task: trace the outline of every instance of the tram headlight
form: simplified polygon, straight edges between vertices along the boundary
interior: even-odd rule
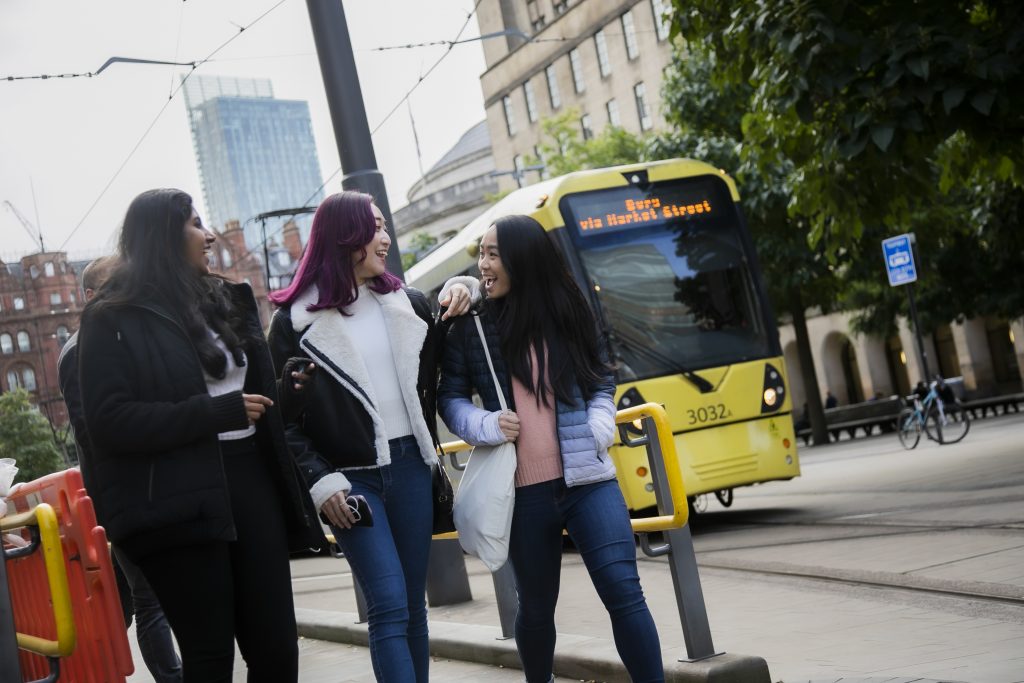
[[[761,414],[773,413],[781,409],[785,402],[785,388],[782,374],[771,364],[765,364],[764,379],[762,387],[762,401]]]

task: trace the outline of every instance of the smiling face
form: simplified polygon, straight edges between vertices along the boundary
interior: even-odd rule
[[[375,222],[375,232],[370,242],[365,245],[365,256],[358,251],[352,252],[353,270],[358,284],[362,285],[368,280],[378,277],[386,272],[386,257],[391,244],[391,239],[387,233],[385,220],[381,211],[375,204],[371,204]]]
[[[203,225],[196,211],[192,207],[191,214],[184,227],[185,233],[185,256],[186,262],[197,270],[200,275],[208,275],[213,242],[217,239],[215,235]]]
[[[495,299],[506,296],[511,289],[510,279],[501,260],[499,252],[496,227],[492,225],[487,231],[481,240],[478,259],[478,264],[485,293],[488,298]]]

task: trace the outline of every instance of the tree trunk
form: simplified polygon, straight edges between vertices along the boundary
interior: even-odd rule
[[[815,367],[811,349],[804,308],[800,291],[795,288],[790,290],[790,311],[796,339],[798,355],[808,409],[808,416],[811,427],[814,445],[829,443],[828,431],[826,425],[824,411],[817,380]]]

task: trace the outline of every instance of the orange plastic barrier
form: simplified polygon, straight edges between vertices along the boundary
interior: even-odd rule
[[[79,683],[122,683],[134,670],[105,530],[97,524],[91,500],[86,494],[79,469],[73,468],[49,475],[22,486],[8,500],[18,512],[26,512],[39,503],[48,503],[57,512],[77,635],[77,644],[71,655],[60,660],[60,681]],[[53,639],[56,633],[45,570],[39,553],[8,562],[8,581],[14,609],[15,627],[18,632]],[[24,680],[29,681],[47,677],[50,667],[43,657],[22,650],[20,660]]]

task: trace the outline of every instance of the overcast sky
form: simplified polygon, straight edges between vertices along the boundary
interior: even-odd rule
[[[107,249],[132,197],[152,187],[179,187],[192,194],[202,215],[204,206],[182,93],[178,92],[99,202],[88,211],[156,116],[188,67],[116,64],[94,78],[0,81],[0,204],[8,199],[31,223],[41,225],[46,248],[91,257]],[[0,5],[0,77],[94,71],[111,56],[187,62],[203,59],[279,0],[1,0]],[[344,4],[370,127],[374,128],[446,49],[442,46],[383,51],[372,48],[455,38],[473,7],[473,0],[345,0]],[[340,165],[304,0],[286,0],[194,73],[270,78],[277,98],[308,100],[323,180]],[[467,129],[485,117],[479,81],[485,65],[479,41],[458,46],[410,97],[425,168],[429,168]],[[376,154],[393,210],[406,204],[405,193],[420,175],[407,106],[403,105],[374,136]],[[0,258],[7,260],[34,250],[32,240],[5,204],[0,207]],[[462,38],[480,35],[474,16]],[[340,173],[324,191],[340,190]]]

